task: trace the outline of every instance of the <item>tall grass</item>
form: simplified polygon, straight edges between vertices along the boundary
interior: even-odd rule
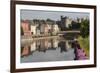
[[[89,44],[89,36],[84,38],[83,39],[80,35],[78,38],[78,41],[79,43],[83,50],[84,48],[85,51],[87,56],[89,57],[89,53],[90,49]]]

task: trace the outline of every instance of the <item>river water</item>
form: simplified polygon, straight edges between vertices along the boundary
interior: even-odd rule
[[[48,38],[33,40],[32,42],[25,45],[26,44],[22,45],[21,46],[21,63],[36,62],[43,62],[58,61],[65,61],[74,60],[75,58],[75,56],[74,49],[73,49],[71,44],[73,40],[69,39],[71,40],[66,39],[62,37],[56,37],[52,38]]]

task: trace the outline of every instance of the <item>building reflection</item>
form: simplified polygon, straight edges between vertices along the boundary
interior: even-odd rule
[[[58,48],[58,45],[59,41],[60,40],[56,39],[51,40],[53,41],[53,48]]]
[[[60,41],[62,42],[59,42],[60,51],[61,53],[68,50],[66,48],[66,43],[64,41]]]
[[[29,55],[31,51],[30,48],[30,46],[26,46],[26,45],[23,47],[21,47],[21,55],[22,57],[25,56]]]
[[[36,42],[35,41],[33,42],[32,43],[30,46],[32,46],[30,48],[31,52],[35,51],[36,49]]]
[[[42,52],[46,53],[47,50],[55,50],[59,48],[60,48],[60,53],[65,52],[67,52],[70,47],[71,49],[69,42],[67,40],[63,41],[58,39],[59,38],[51,38],[53,39],[48,39],[34,40],[30,45],[26,46],[26,45],[22,47],[21,48],[21,56],[25,56],[31,54],[29,53],[34,53],[35,51]]]

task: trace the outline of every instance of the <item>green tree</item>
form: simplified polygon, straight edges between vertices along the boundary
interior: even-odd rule
[[[81,35],[84,39],[86,37],[89,36],[89,20],[87,19],[83,20],[82,20],[80,29]]]

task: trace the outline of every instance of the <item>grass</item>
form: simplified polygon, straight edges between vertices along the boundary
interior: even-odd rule
[[[80,45],[84,50],[85,51],[87,56],[89,57],[89,50],[90,52],[89,45],[89,37],[83,38],[80,36],[78,37],[78,41]]]

